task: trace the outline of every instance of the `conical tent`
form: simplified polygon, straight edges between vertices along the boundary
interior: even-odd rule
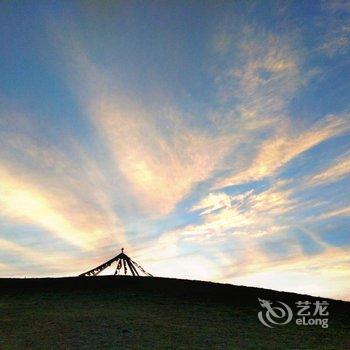
[[[133,261],[124,253],[124,249],[122,247],[121,253],[113,258],[102,264],[78,276],[96,276],[114,263],[116,263],[116,269],[114,275],[127,275],[129,272],[133,276],[141,276],[143,275],[152,277],[152,275],[144,270],[143,268],[134,261]]]

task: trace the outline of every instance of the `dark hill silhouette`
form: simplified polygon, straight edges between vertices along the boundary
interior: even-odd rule
[[[103,276],[97,277],[48,278],[28,279],[0,279],[0,348],[85,348],[98,349],[103,348],[166,349],[170,348],[179,349],[233,349],[237,348],[278,349],[341,349],[350,348],[349,338],[350,320],[350,303],[346,302],[257,288],[207,282],[164,278],[119,276]],[[291,306],[298,301],[329,300],[329,327],[326,329],[319,326],[297,326],[294,322],[271,329],[264,326],[258,321],[257,315],[261,308],[258,298],[273,301],[281,301]]]

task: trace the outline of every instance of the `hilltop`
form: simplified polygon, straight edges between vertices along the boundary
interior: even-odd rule
[[[108,348],[155,349],[266,349],[341,349],[350,348],[349,336],[350,324],[350,303],[346,302],[257,288],[206,282],[164,278],[103,276],[99,277],[46,278],[36,279],[0,279],[0,349],[46,348],[64,349],[89,348],[93,349]],[[274,301],[281,301],[293,307],[297,301],[306,301],[327,300],[329,304],[329,327],[313,326],[298,326],[293,322],[273,328],[267,328],[259,322],[257,315],[262,309],[257,298]]]

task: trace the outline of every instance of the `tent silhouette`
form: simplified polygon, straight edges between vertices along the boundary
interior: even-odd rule
[[[113,275],[127,275],[129,271],[132,276],[138,276],[142,275],[154,277],[150,273],[146,272],[141,266],[134,261],[130,260],[132,259],[124,253],[124,248],[122,248],[121,253],[104,263],[90,270],[79,275],[79,276],[83,276],[87,277],[96,276],[115,262],[117,266],[115,271]]]

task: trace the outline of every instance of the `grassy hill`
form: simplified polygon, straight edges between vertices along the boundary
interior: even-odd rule
[[[317,326],[297,326],[294,321],[271,329],[264,326],[258,321],[257,314],[261,309],[258,298],[285,302],[292,307],[296,301],[314,301],[318,298],[298,294],[278,292],[270,290],[205,282],[159,278],[112,277],[111,276],[88,278],[0,279],[0,349],[75,349],[79,348],[104,349],[248,349],[350,349],[350,303],[327,299],[330,303],[329,328]]]

